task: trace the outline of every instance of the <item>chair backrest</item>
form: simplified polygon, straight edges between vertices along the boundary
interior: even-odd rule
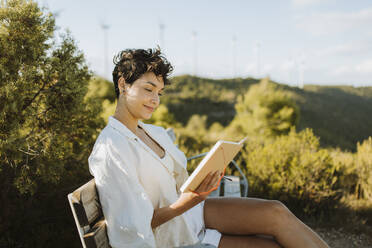
[[[110,248],[109,241],[107,236],[106,227],[106,223],[104,218],[99,200],[99,197],[96,188],[94,179],[91,180],[77,189],[73,193],[68,194],[68,198],[78,231],[82,244],[83,248]]]

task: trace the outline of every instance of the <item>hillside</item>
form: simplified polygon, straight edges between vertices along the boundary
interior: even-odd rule
[[[356,143],[365,139],[372,135],[372,87],[365,87],[355,88],[351,86],[329,86],[307,85],[302,89],[285,85],[279,85],[283,88],[292,92],[297,103],[301,109],[300,121],[298,125],[299,130],[309,127],[313,129],[315,134],[320,137],[322,146],[326,146],[339,147],[346,150],[355,151]],[[241,79],[243,78],[214,80],[189,76],[180,76],[172,78],[172,85],[167,87],[166,94],[162,99],[179,122],[186,124],[188,119],[194,114],[207,115],[207,124],[210,125],[214,122],[219,122],[226,127],[235,115],[234,105],[238,96],[246,92],[251,85],[259,81],[253,78]]]

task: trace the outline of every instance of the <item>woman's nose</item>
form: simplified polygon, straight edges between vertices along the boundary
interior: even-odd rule
[[[154,94],[152,98],[152,103],[156,104],[156,106],[159,102],[160,101],[159,96],[158,94]]]

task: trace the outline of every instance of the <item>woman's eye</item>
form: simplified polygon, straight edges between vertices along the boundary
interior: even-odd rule
[[[151,92],[152,92],[152,89],[144,88],[146,91]],[[159,96],[162,96],[164,94],[162,93],[158,93]]]

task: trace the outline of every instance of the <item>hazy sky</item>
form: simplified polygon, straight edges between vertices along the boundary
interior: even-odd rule
[[[297,84],[302,72],[305,83],[326,84],[351,84],[359,86],[372,85],[372,0],[262,0],[258,1],[248,0],[213,1],[201,0],[161,0],[153,1],[135,0],[107,1],[89,0],[38,0],[42,4],[57,14],[57,25],[63,30],[68,28],[77,42],[80,49],[84,51],[88,62],[94,72],[109,79],[113,67],[112,58],[114,54],[126,48],[148,48],[161,45],[167,57],[175,68],[173,75],[190,74],[211,78],[250,77],[270,76],[274,80],[292,85]],[[104,35],[102,24],[110,26],[107,31],[108,43],[107,70],[105,70]],[[164,33],[161,37],[160,24],[164,25]]]

